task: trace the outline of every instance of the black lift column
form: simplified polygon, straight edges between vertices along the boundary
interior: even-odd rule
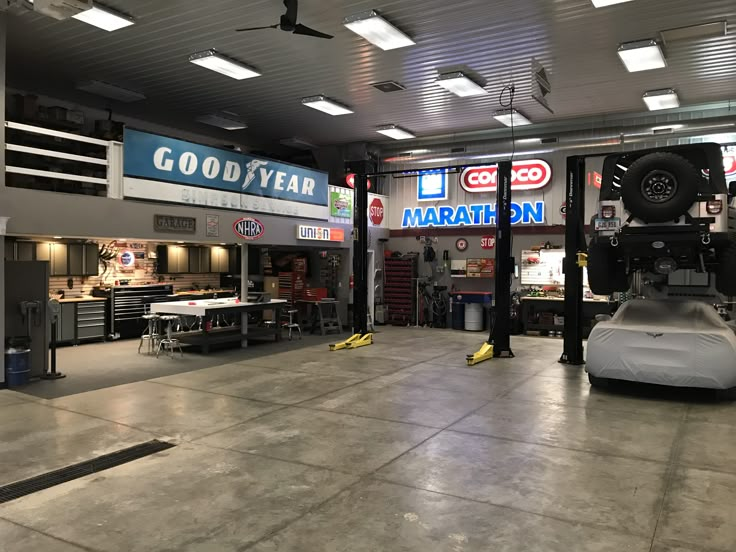
[[[511,216],[511,179],[512,161],[507,161],[499,162],[496,209],[496,241],[495,264],[495,290],[493,299],[495,304],[495,322],[492,326],[489,341],[493,346],[494,357],[514,357],[513,353],[510,347],[510,308],[511,280],[514,269],[514,261],[512,255]]]
[[[585,181],[585,158],[581,156],[572,156],[567,158],[566,215],[564,272],[565,276],[564,323],[564,347],[560,362],[567,364],[579,365],[584,364],[583,345],[583,269],[578,260],[578,254],[587,251],[584,229]]]

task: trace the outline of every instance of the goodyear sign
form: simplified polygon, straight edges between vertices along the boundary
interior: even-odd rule
[[[130,129],[126,129],[124,136],[124,176],[193,186],[258,197],[328,207],[328,175],[324,172],[263,158]]]

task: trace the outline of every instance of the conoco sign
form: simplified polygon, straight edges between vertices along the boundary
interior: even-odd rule
[[[546,161],[539,159],[515,161],[512,166],[511,188],[516,191],[533,190],[542,188],[548,184],[552,177],[552,171],[550,166]],[[497,190],[498,170],[498,165],[487,165],[489,166],[469,167],[463,170],[460,176],[460,185],[465,191],[472,193],[493,192]]]

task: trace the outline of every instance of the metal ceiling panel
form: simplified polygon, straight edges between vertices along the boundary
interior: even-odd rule
[[[65,99],[85,100],[73,88],[76,81],[97,79],[145,93],[147,101],[124,107],[128,115],[176,122],[191,129],[195,117],[225,109],[239,114],[250,127],[236,133],[242,142],[270,144],[294,135],[320,145],[383,140],[374,130],[377,125],[394,123],[422,136],[502,127],[490,117],[500,107],[498,95],[504,85],[513,81],[516,87],[515,107],[537,123],[587,116],[645,111],[641,96],[647,90],[675,87],[684,106],[736,98],[736,35],[668,44],[666,69],[627,74],[615,51],[620,42],[657,37],[660,30],[725,19],[736,21],[736,3],[732,0],[638,0],[595,10],[589,0],[370,0],[300,0],[299,21],[336,37],[329,41],[272,30],[236,33],[235,27],[275,24],[284,10],[281,0],[222,0],[203,2],[199,0],[106,0],[104,5],[134,17],[136,25],[109,33],[75,20],[58,21],[30,12],[15,11],[8,21],[8,84],[32,83]],[[415,46],[391,51],[381,51],[342,26],[343,17],[374,8],[417,41]],[[211,48],[262,71],[263,76],[238,82],[187,62],[190,53]],[[434,84],[438,71],[470,70],[485,82],[489,95],[459,99]],[[550,114],[531,98],[530,61],[533,56],[546,66],[553,90],[549,103],[556,113]],[[334,118],[302,106],[300,98],[321,93],[350,106],[356,113]],[[408,90],[383,95],[370,84],[387,80],[400,81]]]

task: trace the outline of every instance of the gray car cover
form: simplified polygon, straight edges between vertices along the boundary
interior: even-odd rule
[[[736,386],[736,335],[731,327],[723,321],[711,305],[697,301],[639,300],[625,302],[611,320],[595,324],[587,343],[586,370],[597,377],[682,387],[695,387],[717,389],[729,389]]]

